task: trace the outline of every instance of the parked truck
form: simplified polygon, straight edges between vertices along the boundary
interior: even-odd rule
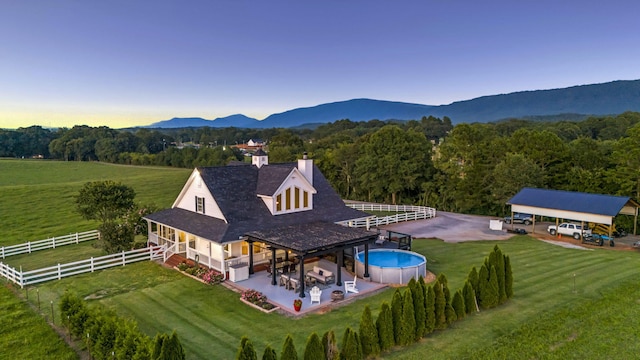
[[[590,229],[582,229],[582,226],[580,224],[568,223],[563,223],[558,226],[554,225],[550,225],[547,230],[550,234],[555,236],[556,234],[572,236],[575,239],[581,239],[581,232],[583,237],[591,236],[592,233]]]

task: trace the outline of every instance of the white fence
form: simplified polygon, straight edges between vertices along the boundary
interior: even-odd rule
[[[366,211],[374,211],[399,212],[399,214],[381,217],[356,219],[344,222],[343,223],[351,227],[373,227],[407,221],[427,219],[436,217],[436,211],[434,208],[409,205],[393,205],[369,203],[346,203],[346,205],[357,210]]]
[[[84,232],[46,239],[9,246],[0,247],[0,256],[3,260],[7,257],[20,254],[31,253],[31,252],[59,247],[64,245],[77,244],[80,242],[95,240],[99,239],[100,235],[98,229]]]
[[[0,275],[21,286],[39,283],[52,280],[58,280],[62,278],[74,275],[91,272],[112,267],[120,266],[124,266],[128,264],[141,261],[163,259],[165,246],[154,246],[145,248],[98,257],[93,257],[89,259],[70,263],[62,264],[30,271],[19,271],[11,267],[0,262]]]

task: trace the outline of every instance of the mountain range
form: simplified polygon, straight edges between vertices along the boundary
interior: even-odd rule
[[[620,80],[604,83],[574,86],[560,89],[525,91],[479,97],[474,99],[455,102],[445,105],[431,105],[368,99],[358,99],[322,104],[310,107],[298,108],[271,115],[262,120],[251,118],[241,114],[237,114],[212,120],[200,118],[175,118],[154,123],[146,127],[153,128],[216,127],[264,128],[286,128],[322,124],[344,119],[353,121],[384,120],[419,120],[424,116],[449,117],[453,123],[489,122],[510,118],[542,117],[562,114],[583,115],[612,115],[630,111],[640,111],[640,80]]]

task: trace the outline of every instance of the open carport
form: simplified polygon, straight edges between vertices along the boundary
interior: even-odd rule
[[[640,204],[629,197],[566,191],[534,188],[524,188],[506,203],[511,206],[512,218],[514,213],[524,213],[533,215],[533,224],[531,224],[531,232],[535,233],[536,216],[543,216],[555,218],[557,226],[560,219],[572,220],[580,222],[584,228],[584,222],[609,225],[609,236],[612,236],[612,226],[615,216],[619,214],[634,216],[634,223],[633,234],[636,235],[636,225]]]

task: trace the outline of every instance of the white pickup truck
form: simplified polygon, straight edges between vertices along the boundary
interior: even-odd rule
[[[549,225],[547,231],[552,235],[560,234],[563,235],[567,235],[571,236],[575,239],[580,239],[581,235],[580,234],[582,229],[582,234],[584,237],[592,235],[591,229],[585,229],[583,230],[580,224],[567,223],[563,223],[558,226],[554,225]]]

